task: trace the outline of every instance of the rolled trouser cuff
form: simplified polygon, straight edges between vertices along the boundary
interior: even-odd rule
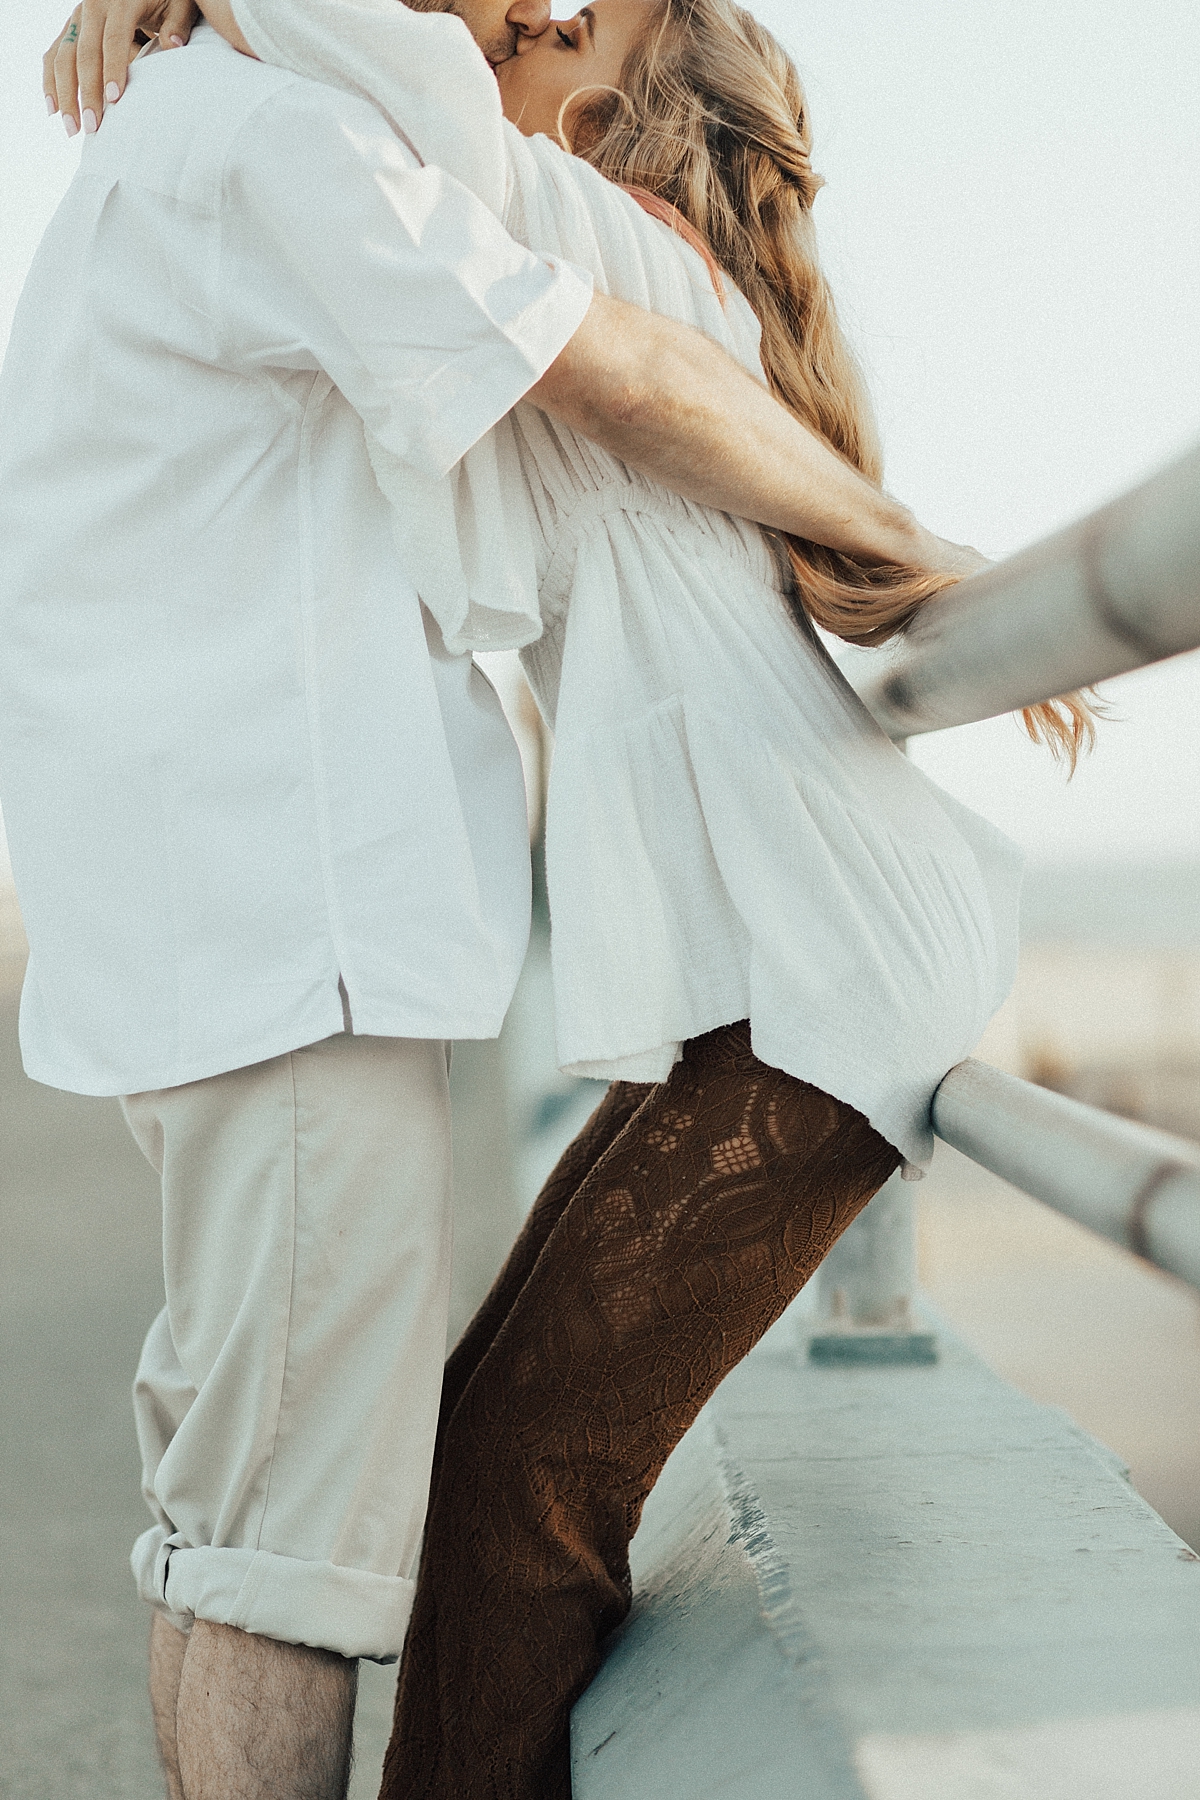
[[[141,1597],[168,1615],[183,1630],[196,1618],[285,1642],[329,1650],[346,1657],[389,1663],[398,1659],[412,1608],[415,1582],[403,1578],[244,1548],[189,1546],[157,1526],[141,1535],[134,1546],[131,1562]]]

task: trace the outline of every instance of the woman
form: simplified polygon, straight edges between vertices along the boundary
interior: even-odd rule
[[[878,732],[817,643],[810,618],[857,642],[881,642],[944,584],[906,570],[857,568],[813,545],[789,545],[786,563],[760,533],[671,500],[524,407],[514,422],[521,462],[538,506],[542,635],[522,656],[556,740],[546,833],[560,1060],[577,1071],[615,1079],[605,1102],[551,1176],[503,1272],[447,1365],[440,1448],[416,1608],[404,1657],[383,1795],[559,1800],[570,1793],[568,1710],[598,1667],[601,1641],[629,1610],[628,1542],[661,1465],[714,1387],[782,1311],[859,1209],[899,1163],[928,1159],[930,1097],[942,1073],[972,1047],[1011,978],[1017,874],[1009,846],[932,790]],[[766,31],[727,0],[600,0],[498,68],[505,113],[531,139],[510,146],[509,230],[530,244],[581,261],[612,291],[701,325],[753,367],[760,352],[774,391],[876,480],[880,463],[870,413],[815,259],[808,118],[795,69]],[[1074,702],[1029,719],[1073,754],[1087,730],[1086,713]],[[690,243],[636,214],[602,177],[670,204]],[[572,165],[553,142],[560,133],[591,166]]]
[[[994,831],[936,791],[880,734],[819,643],[813,621],[854,642],[883,642],[948,582],[914,569],[859,566],[814,544],[777,544],[756,528],[676,499],[525,406],[495,434],[485,479],[465,465],[453,501],[465,516],[458,541],[487,545],[487,491],[529,497],[540,633],[522,655],[556,741],[546,829],[559,1051],[563,1066],[614,1082],[604,1103],[554,1171],[492,1292],[449,1361],[420,1586],[402,1670],[383,1793],[401,1800],[569,1795],[569,1708],[598,1666],[600,1641],[629,1610],[628,1541],[665,1458],[717,1384],[790,1302],[839,1234],[898,1165],[915,1175],[932,1150],[928,1104],[942,1074],[972,1048],[1012,977],[1018,873],[1015,853]],[[504,220],[516,238],[587,267],[602,288],[709,331],[850,461],[878,481],[879,455],[868,404],[816,260],[808,115],[794,66],[766,31],[729,0],[598,0],[498,67],[507,118]],[[242,0],[237,19],[259,55],[364,92],[401,119],[413,72],[349,58],[337,0]],[[1074,756],[1091,729],[1084,707],[1037,708],[1026,723]]]

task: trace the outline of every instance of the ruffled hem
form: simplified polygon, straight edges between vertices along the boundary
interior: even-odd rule
[[[750,1008],[752,1049],[759,1059],[855,1108],[902,1155],[901,1178],[912,1181],[923,1179],[934,1150],[930,1116],[931,1097],[945,1070],[928,1083],[928,1098],[923,1098],[927,1083],[917,1078],[907,1118],[901,1118],[895,1093],[880,1094],[874,1084],[855,1074],[837,1070],[825,1055],[815,1054],[810,1058],[777,1049],[778,1039],[775,1020],[761,1021],[757,1031],[754,1014]],[[682,1055],[684,1039],[643,1052],[563,1065],[563,1073],[582,1079],[630,1082],[653,1085],[666,1079]],[[698,1024],[687,1036],[698,1036],[736,1021],[721,1019]]]
[[[608,1079],[663,1080],[682,1040],[749,1016],[757,1056],[857,1108],[917,1171],[932,1155],[931,1100],[944,1073],[972,1050],[1013,977],[1021,859],[1004,838],[961,808],[942,808],[936,789],[907,764],[892,770],[874,810],[785,758],[778,745],[741,721],[676,698],[607,734],[560,738],[552,777],[547,843],[559,1049],[563,1068]]]

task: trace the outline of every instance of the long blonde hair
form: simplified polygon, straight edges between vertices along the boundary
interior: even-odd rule
[[[798,71],[772,34],[733,0],[658,0],[625,60],[618,88],[583,89],[567,101],[559,120],[564,142],[614,183],[664,202],[690,227],[745,296],[762,324],[762,365],[773,393],[873,485],[882,483],[882,455],[874,413],[861,370],[840,327],[833,297],[820,265],[811,208],[823,180],[812,170],[810,117]],[[925,603],[956,580],[893,563],[868,564],[805,539],[786,539],[797,603],[816,624],[854,645],[880,645],[905,630]],[[1092,709],[1081,695],[1069,695],[1023,710],[1025,729],[1074,768],[1078,755],[1095,740]]]

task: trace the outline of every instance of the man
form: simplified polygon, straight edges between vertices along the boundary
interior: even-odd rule
[[[54,100],[93,140],[29,277],[0,390],[0,788],[32,951],[21,1016],[25,1066],[35,1078],[79,1092],[120,1095],[134,1135],[162,1175],[167,1306],[148,1334],[135,1395],[152,1526],[133,1553],[140,1592],[154,1607],[150,1685],[167,1781],[174,1800],[344,1795],[358,1657],[393,1660],[403,1642],[426,1495],[445,1331],[449,1186],[446,1042],[497,1032],[521,962],[529,909],[520,765],[496,703],[467,656],[449,654],[399,555],[371,453],[437,478],[524,395],[684,495],[854,551],[924,562],[944,554],[901,510],[851,474],[706,340],[592,293],[581,275],[516,247],[476,196],[418,159],[366,103],[240,57],[207,30],[181,55],[152,56],[123,90],[136,0],[97,1],[68,29],[52,59]],[[462,0],[461,15],[493,62],[548,23],[547,0]],[[460,27],[427,19],[429,54],[458,55]]]

